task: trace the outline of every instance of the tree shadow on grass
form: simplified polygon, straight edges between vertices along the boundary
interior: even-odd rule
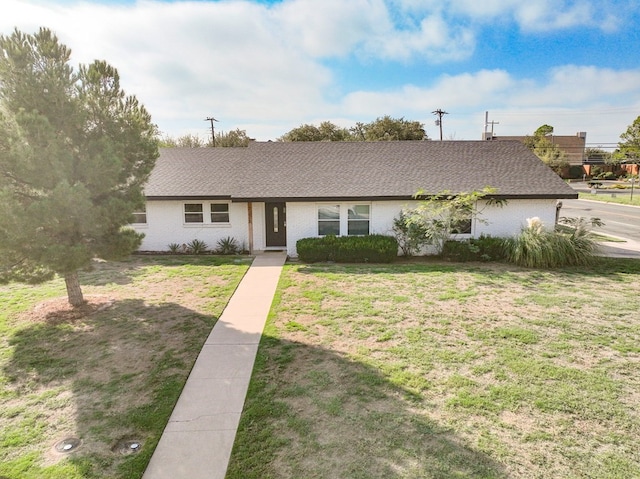
[[[202,255],[144,254],[135,254],[124,260],[115,262],[111,261],[93,260],[88,268],[80,273],[80,279],[81,285],[94,286],[104,286],[112,284],[119,285],[127,285],[133,283],[136,279],[145,274],[145,267],[160,268],[189,265],[194,266],[217,266],[230,264],[229,258],[224,256]],[[237,262],[248,261],[248,257],[238,256]]]
[[[336,351],[264,335],[262,340],[226,479],[307,478],[393,479],[398,478],[508,478],[501,465],[482,452],[475,449],[429,415],[429,408],[419,392],[395,384],[379,370]]]
[[[16,436],[0,461],[0,476],[28,478],[124,478],[131,479],[142,475],[200,349],[217,318],[199,313],[174,303],[148,304],[141,300],[133,299],[113,302],[108,308],[86,316],[61,318],[52,312],[45,320],[19,330],[8,340],[12,353],[2,369],[7,381],[0,396],[16,406],[16,414],[6,422],[5,439],[13,430]],[[64,438],[77,438],[82,442],[68,454],[62,454],[53,447]],[[135,451],[118,450],[118,444],[127,439],[138,441],[143,447]],[[29,452],[31,459],[25,459],[25,451]],[[29,433],[19,432],[28,427]]]

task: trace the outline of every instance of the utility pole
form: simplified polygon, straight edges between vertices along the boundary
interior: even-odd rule
[[[212,139],[212,146],[215,147],[215,134],[214,125],[213,121],[218,122],[218,120],[212,117],[208,117],[204,120],[206,121],[210,121],[211,125]]]
[[[444,140],[443,139],[442,126],[442,116],[449,113],[440,109],[436,110],[431,113],[439,117],[438,118],[435,122],[436,125],[439,126],[440,134],[440,141]]]
[[[499,122],[493,121],[489,121],[489,113],[487,110],[485,113],[485,127],[484,131],[483,140],[493,139],[494,135],[494,125],[499,124]],[[491,125],[491,131],[489,135],[488,128],[489,125]]]

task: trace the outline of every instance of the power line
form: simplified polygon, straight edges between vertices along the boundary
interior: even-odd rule
[[[507,115],[510,116],[540,116],[573,115],[582,115],[591,113],[599,115],[606,114],[634,113],[638,111],[638,107],[610,107],[612,108],[590,109],[562,109],[558,110],[546,109],[535,109],[531,110],[523,109],[519,109],[515,111],[512,109],[499,109],[492,110],[499,112],[501,116]]]

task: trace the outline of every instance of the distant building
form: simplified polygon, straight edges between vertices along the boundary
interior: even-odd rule
[[[551,143],[558,146],[566,155],[570,165],[582,165],[585,161],[586,132],[579,132],[574,136],[549,135],[547,137]],[[524,144],[526,139],[533,135],[521,136],[498,136],[491,132],[484,132],[482,140],[513,141],[518,141]]]

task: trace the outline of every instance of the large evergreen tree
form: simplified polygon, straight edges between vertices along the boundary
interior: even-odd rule
[[[141,207],[144,201],[142,190],[158,155],[157,130],[145,108],[132,96],[126,96],[121,88],[117,70],[101,60],[79,67],[76,72],[70,64],[70,51],[49,29],[41,28],[36,34],[25,34],[16,30],[9,36],[0,35],[0,279],[44,280],[56,273],[64,277],[70,303],[76,307],[84,302],[77,271],[89,266],[93,258],[115,259],[128,254],[138,247],[143,237],[125,226],[131,221],[133,211]]]

